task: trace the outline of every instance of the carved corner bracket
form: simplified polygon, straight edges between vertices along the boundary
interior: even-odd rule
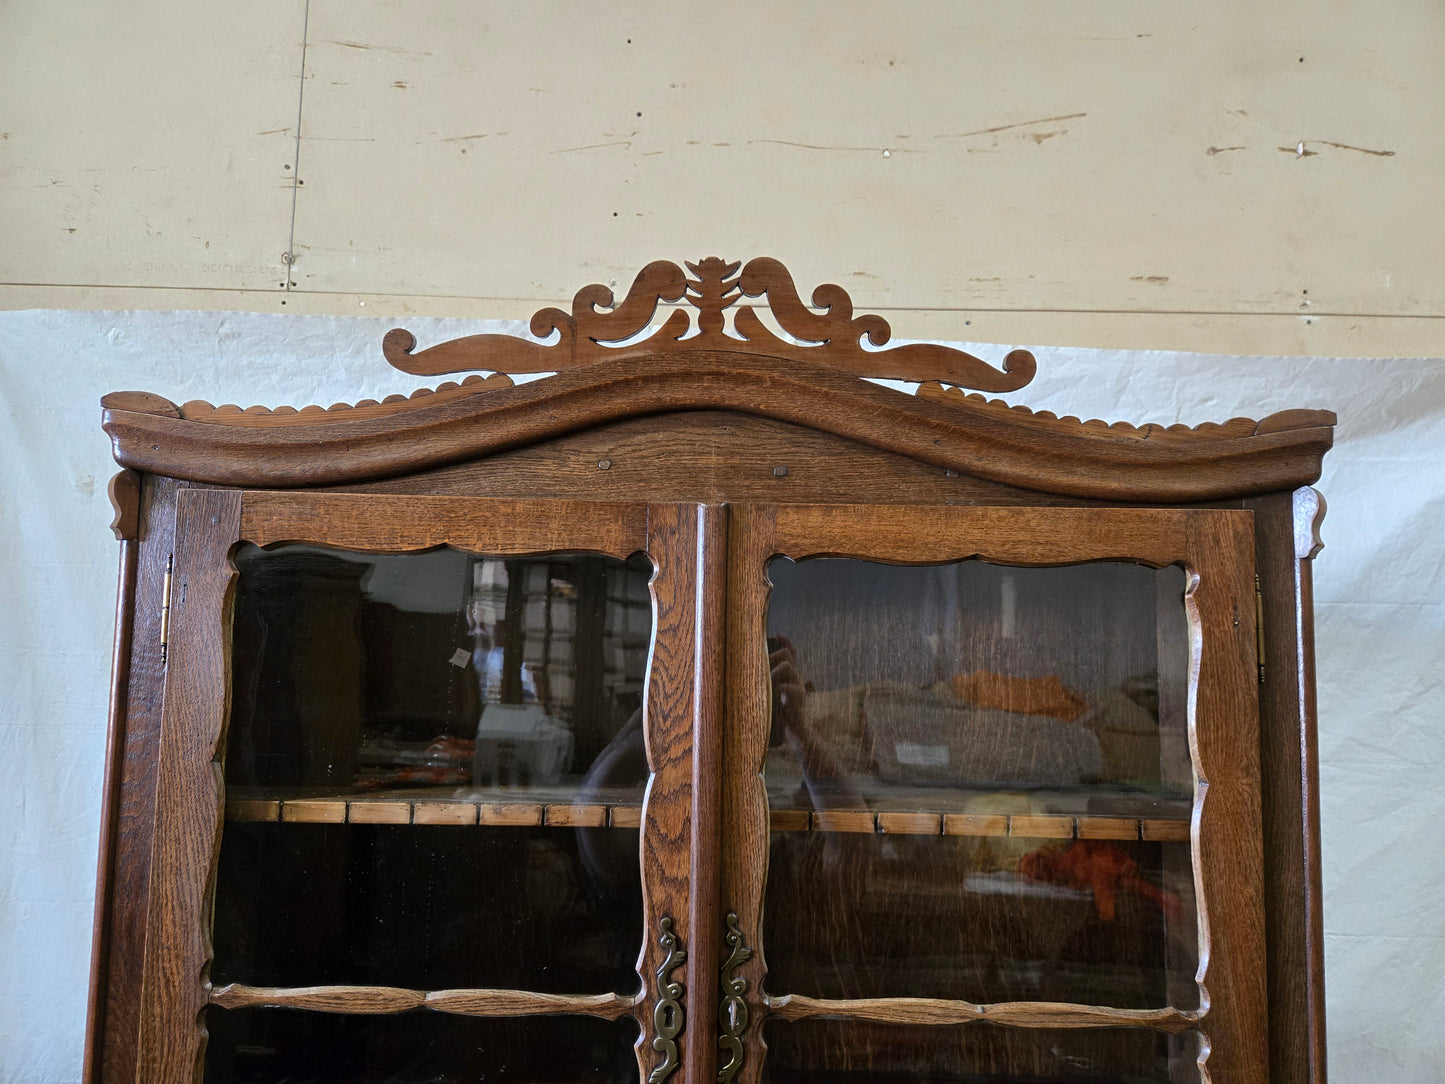
[[[880,315],[854,315],[851,296],[839,285],[823,284],[813,290],[810,309],[800,298],[789,270],[770,256],[754,258],[745,265],[710,256],[683,268],[667,260],[647,264],[636,276],[622,303],[616,303],[612,290],[601,284],[585,286],[575,294],[570,314],[552,306],[535,312],[529,327],[540,343],[514,336],[490,334],[460,338],[413,353],[416,338],[403,328],[386,333],[382,351],[391,366],[414,375],[432,376],[478,369],[512,374],[561,371],[608,358],[708,349],[815,361],[855,375],[941,383],[991,392],[1011,392],[1026,386],[1036,373],[1036,360],[1027,350],[1014,350],[1005,357],[1001,370],[962,350],[935,344],[909,344],[883,349],[891,339],[891,327]],[[687,308],[676,308],[655,332],[642,339],[661,303],[684,303],[696,312],[695,326]],[[738,303],[750,298],[766,298],[768,310],[789,339],[778,336],[763,323],[756,307]],[[727,326],[726,310],[733,309],[731,331]]]
[[[117,541],[136,541],[139,537],[140,476],[135,470],[123,469],[111,478],[108,488],[108,496],[115,516],[110,526]]]

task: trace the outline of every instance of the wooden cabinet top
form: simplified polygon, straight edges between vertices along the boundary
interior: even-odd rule
[[[804,306],[784,265],[767,257],[739,265],[711,257],[683,267],[662,260],[643,267],[620,304],[606,286],[590,285],[577,292],[570,312],[545,307],[532,317],[531,331],[541,342],[505,335],[473,335],[415,351],[414,337],[400,328],[386,335],[382,352],[394,367],[422,377],[479,370],[495,373],[354,405],[248,408],[194,401],[178,406],[153,393],[120,391],[103,397],[104,424],[122,466],[202,483],[274,487],[356,484],[443,467],[626,419],[696,410],[730,410],[831,435],[992,482],[1067,497],[1138,503],[1186,503],[1289,490],[1315,482],[1333,437],[1334,413],[1303,408],[1197,426],[1114,423],[1037,412],[979,394],[1018,391],[1034,377],[1037,362],[1027,350],[1012,351],[999,369],[961,350],[936,344],[889,345],[891,328],[879,315],[855,315],[847,292],[835,285],[819,286]],[[764,298],[786,339],[769,330],[748,298]],[[920,383],[913,396],[865,379],[883,376]],[[659,329],[642,339],[660,304],[676,305]],[[510,376],[542,372],[557,375],[518,385]]]

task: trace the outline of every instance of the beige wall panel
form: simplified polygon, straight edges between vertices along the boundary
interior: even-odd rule
[[[311,0],[294,276],[303,290],[558,300],[586,281],[620,281],[653,257],[778,255],[808,284],[837,280],[867,307],[900,308],[1441,316],[1445,311],[1445,277],[1437,272],[1445,225],[1438,208],[1445,70],[1430,54],[1445,36],[1445,7],[1423,0],[1370,10],[1356,4],[999,4],[665,5],[432,3],[382,6]]]
[[[939,310],[894,310],[859,305],[858,310],[876,312],[888,319],[897,338],[1002,344],[997,352],[982,352],[996,362],[1010,345],[1033,346],[1044,360],[1049,346],[1197,351],[1246,355],[1356,357],[1364,358],[1439,357],[1445,340],[1445,326],[1439,318],[1190,313]],[[527,319],[538,305],[532,300],[452,297],[436,295],[392,295],[307,292],[0,286],[0,309],[174,310],[251,311],[319,315],[387,316],[402,327],[413,317],[453,317],[465,319]],[[803,283],[805,293],[817,283]]]
[[[305,5],[301,0],[254,0],[245,4],[44,2],[14,0],[0,7],[0,231],[0,283],[280,290],[290,226],[296,125]],[[145,306],[143,298],[131,297],[129,307]]]

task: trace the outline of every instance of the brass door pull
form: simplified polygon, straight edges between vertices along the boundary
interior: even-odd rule
[[[654,1050],[663,1055],[663,1061],[649,1072],[648,1084],[661,1084],[678,1068],[679,1060],[677,1038],[685,1027],[685,1010],[681,1002],[685,991],[683,983],[668,979],[669,973],[684,963],[687,955],[673,929],[673,918],[664,917],[658,922],[661,930],[659,941],[667,954],[656,973],[658,985],[658,1000],[654,1010],[654,1025],[656,1036],[652,1042]]]
[[[721,969],[720,981],[722,996],[719,1006],[719,1023],[721,1030],[718,1040],[719,1049],[727,1055],[727,1060],[720,1065],[717,1074],[718,1084],[730,1084],[742,1065],[744,1053],[741,1037],[748,1025],[749,1015],[745,997],[748,987],[746,980],[735,973],[752,955],[752,949],[745,947],[736,912],[729,912],[725,919],[727,928],[725,942],[732,950]]]

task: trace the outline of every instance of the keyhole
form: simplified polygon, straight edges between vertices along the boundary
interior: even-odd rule
[[[663,1004],[662,1021],[660,1025],[660,1030],[671,1031],[674,1026],[674,1007],[669,1004]]]

